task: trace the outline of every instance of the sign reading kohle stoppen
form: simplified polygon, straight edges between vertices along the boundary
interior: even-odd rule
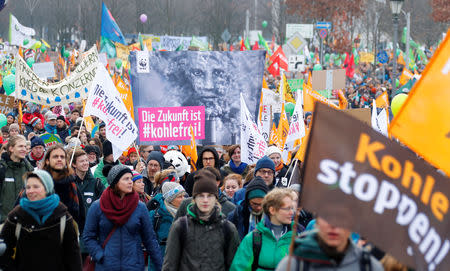
[[[17,55],[16,58],[16,84],[15,97],[22,100],[29,101],[42,105],[51,106],[62,105],[88,98],[88,90],[95,76],[98,61],[98,57],[96,48],[94,45],[86,54],[81,62],[69,76],[58,82],[52,83],[40,79],[27,64],[23,58]]]
[[[450,248],[449,236],[450,230],[449,208],[450,180],[439,173],[429,165],[396,142],[390,140],[366,125],[346,114],[316,102],[313,123],[305,161],[302,205],[307,209],[313,211],[333,225],[347,228],[364,236],[383,250],[391,254],[401,262],[417,270],[448,270],[450,259],[447,255]],[[333,141],[329,142],[329,135],[333,135]]]

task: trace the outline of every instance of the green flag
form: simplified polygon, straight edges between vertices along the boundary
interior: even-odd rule
[[[269,55],[272,55],[272,53],[266,41],[260,33],[258,31],[259,44],[263,46]]]
[[[244,43],[247,50],[251,50],[250,42],[248,36],[245,40],[245,43]]]
[[[101,37],[100,48],[100,53],[104,52],[106,53],[108,58],[115,58],[116,56],[116,50],[115,46],[113,42],[107,38],[103,37]]]

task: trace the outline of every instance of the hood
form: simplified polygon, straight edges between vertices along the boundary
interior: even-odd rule
[[[220,171],[219,157],[215,149],[215,148],[210,147],[206,147],[204,148],[203,148],[198,157],[197,163],[196,164],[197,170],[202,168],[204,167],[202,158],[204,153],[204,152],[208,151],[213,153],[215,161],[215,168],[219,169]]]

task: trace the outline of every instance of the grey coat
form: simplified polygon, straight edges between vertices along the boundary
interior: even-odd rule
[[[220,193],[218,201],[220,203],[221,207],[221,212],[227,217],[229,213],[231,213],[236,207],[227,197],[224,193]],[[178,219],[178,218],[186,215],[187,213],[187,208],[189,204],[193,202],[193,198],[189,196],[189,198],[184,199],[177,211],[174,220]]]

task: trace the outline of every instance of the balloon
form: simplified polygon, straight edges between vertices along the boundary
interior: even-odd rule
[[[314,59],[314,53],[312,52],[310,52],[310,58],[313,59]]]
[[[42,45],[40,49],[42,53],[45,53],[46,49],[47,49],[45,45]]]
[[[323,70],[322,66],[319,64],[315,64],[313,68],[313,71],[318,71]]]
[[[7,119],[5,115],[4,114],[0,114],[0,128],[1,128],[7,125]]]
[[[395,83],[396,81],[396,88],[400,88],[399,87],[400,84],[399,79],[396,79]]]
[[[15,74],[16,70],[16,68],[14,67],[12,67],[11,72],[13,74]]]
[[[326,53],[328,54],[325,54],[324,59],[326,63],[328,63],[330,59],[330,54]]]
[[[26,38],[23,42],[23,45],[27,45],[29,42],[28,38],[27,40]]]
[[[401,93],[400,93],[393,98],[391,102],[391,109],[394,116],[398,113],[401,107],[402,107],[408,96],[407,94]]]
[[[344,54],[341,54],[341,58],[343,62],[344,60],[345,62],[346,56],[345,52]]]
[[[264,20],[262,23],[262,27],[265,28],[268,26],[268,22]]]
[[[40,47],[41,49],[42,43],[39,41],[38,41],[34,43],[31,48],[35,50],[39,49]]]
[[[3,87],[5,90],[6,95],[9,95],[15,91],[15,75],[13,74],[11,74],[4,77],[3,78]]]
[[[294,107],[295,109],[295,104],[290,102],[287,102],[285,105],[285,111],[289,113],[291,117],[293,115]]]
[[[118,59],[120,58],[116,59],[115,64],[118,70],[119,69],[120,69],[122,65],[122,59]]]
[[[64,57],[67,58],[70,56],[70,52],[65,50],[63,54]]]
[[[144,23],[147,21],[147,15],[145,14],[141,14],[140,16],[140,20],[143,24]]]
[[[334,64],[337,66],[341,66],[342,64],[342,60],[340,58],[336,58],[338,59],[335,59]]]
[[[34,58],[31,58],[31,57],[26,60],[26,61],[29,67],[32,68],[32,67],[35,62]]]

